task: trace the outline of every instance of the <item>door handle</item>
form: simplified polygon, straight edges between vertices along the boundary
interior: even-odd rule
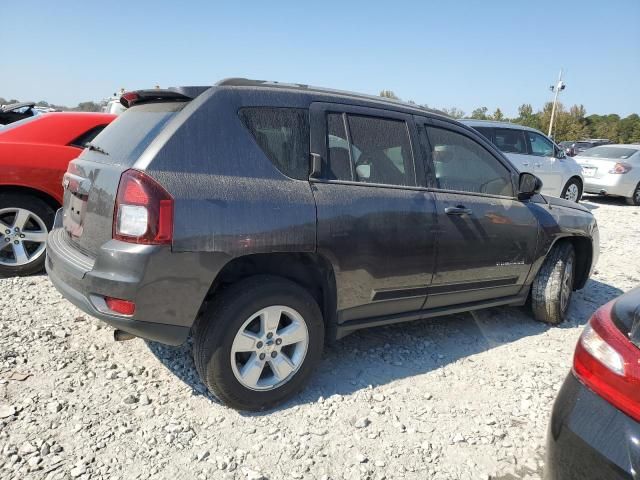
[[[541,163],[537,163],[534,165],[538,168],[541,168],[542,166],[542,164]]]
[[[525,166],[529,166],[529,162],[523,162],[522,165]]]
[[[455,207],[446,207],[444,212],[448,215],[470,215],[472,214],[472,210],[465,207],[461,205],[459,205]]]

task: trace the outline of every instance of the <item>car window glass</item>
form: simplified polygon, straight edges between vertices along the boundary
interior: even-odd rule
[[[490,141],[491,141],[492,130],[491,128],[483,127],[472,127],[480,133],[486,138]]]
[[[356,115],[348,115],[348,124],[351,137],[352,155],[354,163],[354,180],[366,183],[373,183],[406,186],[415,186],[415,176],[413,172],[413,162],[407,124],[403,121]]]
[[[426,127],[431,147],[431,156],[438,188],[457,191],[507,196],[513,196],[513,190],[510,171],[482,146],[468,137],[452,131],[435,127]]]
[[[304,109],[257,107],[241,108],[240,116],[262,150],[277,169],[289,177],[297,179],[307,179],[309,174],[309,140],[308,111]]]
[[[528,137],[531,149],[531,153],[534,155],[543,156],[554,156],[554,150],[553,143],[549,140],[541,135],[534,132],[526,132]]]
[[[495,131],[495,144],[502,152],[509,153],[526,154],[528,153],[524,133],[522,130],[510,129],[500,129],[498,127]]]
[[[69,144],[75,146],[79,148],[85,148],[86,144],[92,141],[107,125],[101,125],[92,128],[86,132],[80,135]]]
[[[332,180],[342,180],[353,181],[353,174],[349,151],[349,144],[344,123],[344,118],[342,114],[336,113],[329,113],[327,116],[327,127],[328,137],[327,141],[328,161],[328,170],[326,177]]]

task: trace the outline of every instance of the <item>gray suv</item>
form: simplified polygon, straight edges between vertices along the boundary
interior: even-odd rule
[[[127,110],[92,141],[64,176],[64,208],[57,212],[54,228],[48,237],[46,268],[54,285],[70,302],[116,328],[116,340],[136,336],[173,345],[181,344],[192,333],[195,364],[204,383],[222,402],[239,409],[255,410],[273,406],[297,393],[318,365],[324,345],[358,329],[501,305],[523,305],[529,299],[536,319],[553,324],[563,321],[573,289],[583,288],[597,259],[598,231],[593,215],[579,204],[540,195],[541,181],[531,174],[518,172],[498,149],[472,128],[430,111],[379,98],[281,83],[233,79],[211,86],[128,92],[121,97]]]

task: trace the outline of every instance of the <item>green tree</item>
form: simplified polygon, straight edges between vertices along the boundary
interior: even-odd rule
[[[464,118],[465,114],[465,112],[461,110],[456,107],[451,107],[453,108],[442,108],[441,111],[447,115],[453,118],[457,119]]]
[[[400,100],[400,98],[391,90],[382,90],[379,94],[380,97],[387,98],[395,100]]]
[[[100,112],[101,110],[101,105],[92,101],[87,101],[85,102],[80,102],[77,107],[73,109],[77,111],[90,112]]]
[[[503,121],[506,119],[505,118],[500,108],[497,108],[493,114],[488,117],[491,119],[497,121]]]
[[[488,119],[487,114],[488,108],[486,107],[481,107],[474,109],[471,114],[471,118],[473,119],[484,120]]]

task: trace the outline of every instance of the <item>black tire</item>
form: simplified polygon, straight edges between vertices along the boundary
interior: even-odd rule
[[[576,178],[571,178],[567,183],[563,189],[561,194],[561,198],[567,199],[567,193],[571,186],[575,186],[578,190],[577,198],[575,199],[575,203],[579,202],[583,193],[582,184],[580,180]]]
[[[639,206],[640,206],[640,183],[638,183],[631,197],[626,197],[625,200],[628,205]]]
[[[260,274],[241,281],[224,290],[205,306],[202,314],[194,328],[193,356],[196,368],[201,378],[212,394],[225,404],[235,409],[254,411],[272,408],[297,394],[305,385],[321,358],[324,342],[324,324],[321,312],[314,298],[301,286],[284,278]],[[308,344],[305,356],[298,370],[282,385],[271,390],[261,391],[249,389],[240,383],[234,374],[231,363],[231,354],[233,341],[245,321],[264,308],[277,305],[291,308],[298,312],[306,325],[308,333]]]
[[[18,208],[27,210],[32,214],[38,217],[46,227],[47,232],[50,231],[53,225],[55,213],[54,209],[45,202],[39,198],[25,194],[13,193],[0,194],[0,212],[4,209]],[[44,252],[32,261],[21,265],[12,266],[0,263],[0,277],[23,276],[39,273],[44,270],[45,255]],[[7,232],[3,231],[0,234],[0,242],[5,242]]]
[[[564,321],[571,297],[575,276],[575,252],[571,243],[563,241],[552,248],[533,282],[531,293],[531,307],[536,320],[552,325],[557,325]],[[562,291],[565,286],[565,302],[562,301]]]

